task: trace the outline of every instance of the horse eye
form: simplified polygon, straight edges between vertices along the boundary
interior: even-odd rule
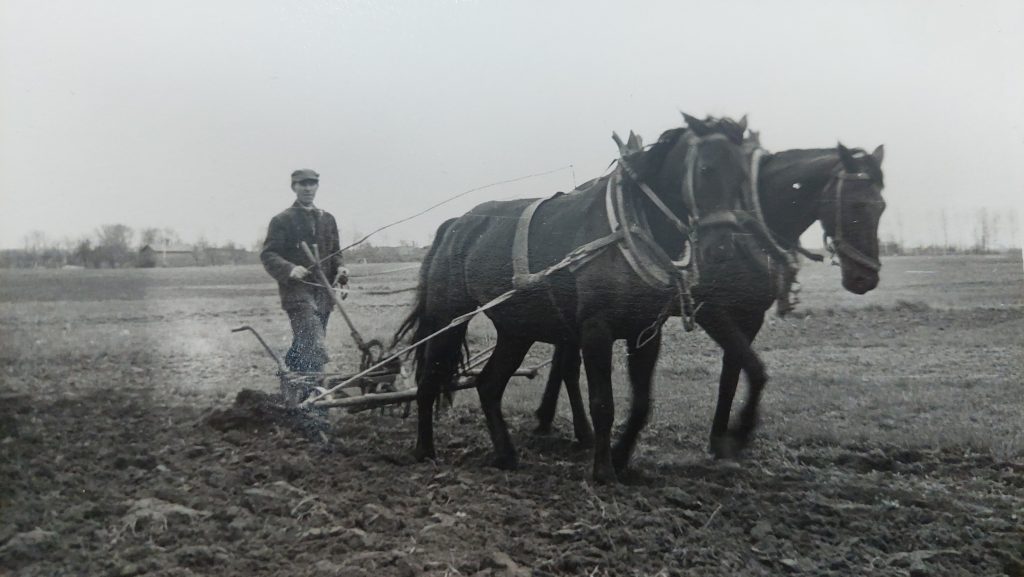
[[[711,171],[711,167],[709,165],[703,164],[699,166],[699,172],[703,174],[705,174]]]

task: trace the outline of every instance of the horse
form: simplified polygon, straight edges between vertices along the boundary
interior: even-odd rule
[[[685,258],[694,239],[713,247],[732,243],[733,232],[742,226],[741,199],[750,194],[749,169],[740,139],[728,137],[715,127],[686,114],[687,127],[667,130],[650,149],[619,146],[624,155],[613,173],[595,180],[582,190],[549,198],[487,202],[441,225],[423,261],[413,308],[394,335],[397,343],[410,333],[417,343],[463,316],[482,308],[498,332],[494,351],[478,377],[476,387],[494,449],[494,466],[514,470],[519,461],[500,408],[507,382],[535,341],[560,344],[581,352],[589,383],[589,405],[594,424],[593,478],[597,483],[615,482],[627,468],[635,443],[649,416],[652,374],[660,351],[661,325],[678,300],[689,297],[684,276],[672,261]],[[419,461],[436,458],[432,410],[440,392],[452,388],[465,345],[466,324],[458,324],[415,347],[418,420],[415,456]],[[613,449],[611,442],[614,407],[611,383],[613,342],[626,338],[632,398],[628,420]],[[614,215],[622,219],[616,229]]]
[[[877,229],[886,204],[882,198],[884,146],[878,146],[871,154],[839,144],[833,149],[794,149],[772,154],[762,153],[756,133],[746,143],[756,168],[757,200],[765,222],[777,243],[787,251],[807,253],[799,247],[799,237],[816,221],[820,222],[833,257],[838,257],[842,272],[842,287],[855,294],[864,294],[874,289],[879,281]],[[746,264],[739,266],[724,259],[710,264],[721,268],[707,276],[709,282],[693,288],[698,309],[696,320],[723,350],[718,397],[708,448],[715,458],[733,458],[749,444],[757,423],[759,401],[768,376],[752,345],[764,321],[765,313],[777,299],[780,314],[792,307],[787,296],[774,291],[771,266],[752,271]],[[561,384],[564,380],[573,415],[574,434],[579,444],[589,446],[594,439],[581,401],[579,386],[579,352],[558,344],[553,354],[551,369],[537,413],[538,433],[550,433]],[[731,409],[741,369],[748,377],[748,397],[736,428],[729,431]]]

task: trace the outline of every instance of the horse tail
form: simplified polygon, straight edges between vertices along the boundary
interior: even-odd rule
[[[457,219],[453,218],[442,223],[437,230],[432,244],[423,259],[419,273],[419,279],[412,310],[400,325],[394,334],[392,341],[393,348],[410,333],[412,342],[418,342],[441,328],[430,322],[427,315],[427,298],[429,271],[432,263],[444,239],[444,235]],[[425,359],[427,343],[420,343],[414,350],[413,354],[415,369],[415,375],[417,383],[421,383],[426,366]],[[464,325],[451,329],[455,333],[461,333],[460,341],[464,342],[466,330]],[[460,346],[458,358],[455,363],[456,368],[462,363],[464,346]],[[451,391],[446,389],[446,396],[450,396]]]

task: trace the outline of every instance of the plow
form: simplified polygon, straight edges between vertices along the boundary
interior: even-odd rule
[[[313,270],[321,284],[328,291],[347,326],[354,343],[360,352],[359,370],[354,373],[336,373],[328,372],[306,373],[289,370],[278,353],[273,349],[254,327],[246,324],[231,330],[235,333],[250,332],[276,365],[282,399],[287,406],[304,408],[343,409],[350,413],[401,406],[403,418],[411,413],[411,401],[416,400],[416,387],[412,370],[404,365],[403,359],[419,343],[415,343],[398,350],[389,350],[377,339],[365,340],[342,303],[343,298],[332,289],[319,263],[316,247],[311,248],[303,243],[303,247],[311,261],[316,264]],[[455,390],[474,388],[483,366],[496,348],[492,346],[470,353],[460,368]],[[518,369],[513,376],[533,379],[550,363],[550,359],[537,365]],[[447,328],[468,320],[486,307],[480,309],[457,319]],[[488,304],[492,306],[501,301]]]
[[[274,351],[256,329],[247,324],[231,330],[236,333],[250,332],[258,341],[272,360],[276,363],[281,393],[287,404],[295,406],[304,404],[303,394],[310,391],[318,396],[304,406],[345,409],[351,414],[374,409],[404,405],[403,417],[410,413],[410,404],[416,397],[416,390],[411,377],[412,373],[399,358],[389,360],[374,356],[364,357],[364,364],[359,373],[301,373],[287,370],[278,353]],[[476,378],[494,350],[493,345],[470,356],[460,370],[458,383],[453,390],[461,390],[475,387]],[[534,366],[517,370],[514,376],[534,379],[551,361],[549,360]],[[387,361],[383,366],[371,370],[367,362],[378,364],[383,360]]]

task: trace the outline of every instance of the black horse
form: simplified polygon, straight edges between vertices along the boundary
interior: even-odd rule
[[[884,185],[881,165],[885,151],[881,145],[871,154],[839,145],[833,149],[789,150],[774,154],[757,154],[752,160],[757,163],[757,193],[764,220],[779,245],[790,251],[798,249],[800,236],[815,221],[820,222],[842,267],[842,285],[849,291],[861,295],[877,287],[879,276],[877,229],[885,204],[880,193]],[[698,308],[696,320],[723,349],[718,399],[710,439],[710,450],[717,458],[731,457],[747,445],[756,426],[759,400],[767,379],[765,368],[751,346],[763,323],[765,313],[777,298],[787,298],[777,292],[776,269],[770,266],[751,268],[748,261],[737,262],[725,257],[705,262],[701,283],[693,289]],[[580,399],[578,351],[559,344],[556,348],[543,398],[536,413],[539,432],[550,432],[563,379],[572,408],[575,437],[583,446],[592,443],[592,433]],[[748,398],[735,429],[729,430],[731,409],[741,369],[748,375]],[[755,254],[742,241],[730,246]],[[759,150],[756,142],[747,142],[749,151]],[[780,301],[780,308],[789,303]]]
[[[648,419],[652,376],[660,348],[660,327],[685,288],[672,261],[687,251],[688,235],[695,232],[700,246],[722,246],[731,244],[743,198],[750,192],[749,170],[741,139],[731,138],[702,121],[687,116],[688,127],[666,131],[649,150],[631,151],[613,174],[596,180],[587,189],[541,201],[525,200],[486,203],[441,226],[423,262],[414,309],[396,333],[396,342],[411,331],[416,342],[503,294],[507,300],[485,311],[497,330],[496,348],[478,378],[477,390],[496,454],[494,464],[501,468],[516,468],[517,456],[501,411],[501,400],[508,380],[535,341],[554,343],[581,350],[588,377],[595,443],[593,475],[597,482],[613,482],[627,466],[637,438]],[[464,344],[466,325],[462,324],[425,342],[415,350],[417,380],[418,434],[415,455],[419,460],[434,458],[433,405],[440,391],[454,383]],[[633,393],[630,414],[618,443],[610,448],[614,411],[611,382],[613,341],[627,339],[629,375]],[[539,277],[536,273],[566,260],[567,254],[582,257],[571,266]],[[631,230],[633,251],[620,248],[623,227]],[[618,236],[608,214],[617,212],[623,220]],[[532,225],[522,230],[523,213],[533,210]],[[529,249],[513,250],[525,233]],[[641,273],[666,280],[663,284],[641,278]]]

